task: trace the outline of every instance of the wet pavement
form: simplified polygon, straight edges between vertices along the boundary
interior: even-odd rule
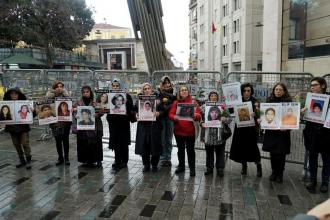
[[[156,173],[151,172],[144,174],[141,158],[134,154],[134,144],[130,148],[130,158],[127,169],[123,169],[118,172],[114,172],[111,167],[114,160],[113,153],[104,145],[104,157],[103,168],[91,168],[83,167],[76,161],[76,144],[74,134],[70,138],[70,155],[71,165],[56,167],[57,154],[54,141],[41,142],[37,140],[42,130],[33,129],[30,136],[33,157],[32,170],[16,169],[17,156],[8,134],[0,134],[0,219],[108,219],[242,219],[288,219],[298,213],[305,212],[310,208],[328,198],[330,194],[311,194],[305,188],[301,178],[303,165],[287,164],[283,184],[269,182],[270,165],[268,160],[262,160],[264,175],[261,179],[256,177],[256,168],[254,164],[249,164],[248,175],[243,177],[240,174],[240,165],[227,159],[226,163],[225,176],[221,178],[215,175],[205,176],[205,152],[200,150],[196,151],[197,164],[195,177],[189,177],[189,169],[179,175],[173,174],[177,163],[175,147],[173,151],[173,167],[162,168]]]

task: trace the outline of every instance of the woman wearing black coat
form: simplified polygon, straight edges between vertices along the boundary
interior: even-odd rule
[[[270,181],[275,181],[279,183],[283,183],[283,174],[285,167],[286,154],[290,154],[291,139],[290,136],[290,130],[266,130],[265,133],[263,145],[262,149],[265,151],[270,153],[270,159],[271,163],[272,173],[269,178]],[[266,103],[272,103],[291,102],[292,100],[288,92],[286,85],[282,83],[277,83],[273,88],[270,97],[267,98]]]
[[[310,179],[310,182],[306,186],[307,189],[312,192],[315,192],[317,183],[318,156],[320,153],[322,160],[323,164],[322,173],[322,182],[320,188],[320,192],[324,193],[328,192],[328,188],[330,172],[330,149],[329,145],[330,141],[330,129],[323,127],[323,124],[316,123],[307,121],[304,131],[303,130],[305,147],[309,152]],[[320,77],[316,77],[312,79],[310,84],[312,93],[326,94],[327,84],[324,78]],[[328,109],[325,105],[323,109]],[[305,107],[302,112],[306,111]]]
[[[156,112],[154,113],[156,117],[156,121],[139,121],[137,124],[136,140],[135,149],[135,154],[141,155],[144,167],[143,172],[149,172],[151,167],[153,172],[158,172],[158,165],[161,153],[162,153],[162,146],[161,139],[162,125],[160,120],[160,116],[162,113],[159,103],[156,107]],[[151,84],[145,82],[142,87],[141,95],[158,95],[152,92]],[[136,109],[138,105],[138,101],[137,100]]]
[[[262,172],[260,152],[257,143],[258,130],[257,117],[256,110],[257,112],[257,106],[259,106],[259,102],[253,97],[254,92],[253,87],[250,83],[246,83],[241,85],[242,101],[245,102],[251,101],[253,106],[254,116],[256,122],[256,126],[251,127],[247,127],[237,128],[236,123],[235,125],[230,152],[230,159],[234,161],[242,164],[242,169],[241,174],[246,176],[247,172],[247,162],[255,162],[257,167],[257,176],[260,177],[262,176]]]
[[[115,161],[112,165],[112,169],[118,170],[122,168],[126,168],[129,158],[129,151],[128,147],[131,143],[130,121],[134,123],[133,116],[135,120],[135,114],[133,108],[133,101],[131,96],[126,92],[126,115],[113,115],[107,114],[107,120],[109,124],[110,139],[109,142],[109,148],[114,150],[115,157]],[[123,89],[123,83],[118,79],[114,79],[112,83],[112,89]]]

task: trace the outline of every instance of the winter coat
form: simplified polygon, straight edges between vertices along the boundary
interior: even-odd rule
[[[290,134],[290,130],[283,130],[285,131],[279,130],[266,130],[265,132],[262,150],[268,152],[275,154],[290,154],[291,140]],[[283,99],[285,98],[268,98],[266,103],[275,103],[288,102],[292,102],[291,98]]]
[[[30,129],[30,125],[26,124],[18,124],[14,125],[6,125],[4,130],[10,133],[17,133],[28,132],[32,129]],[[22,93],[22,91],[18,88],[12,88],[8,90],[7,91],[4,95],[3,101],[12,101],[11,96],[10,98],[10,94],[13,90],[14,91],[18,94],[18,100],[27,100],[27,99],[26,95]],[[33,113],[33,117],[35,117],[35,110]]]
[[[160,102],[156,107],[156,111],[160,112],[160,116],[156,117],[156,121],[138,121],[137,125],[136,138],[135,150],[135,154],[144,155],[145,153],[145,149],[146,145],[150,144],[151,154],[156,156],[161,154],[162,151],[161,138],[162,125],[160,120],[162,113],[163,115],[161,104]],[[138,100],[135,106],[136,110],[138,105]],[[157,98],[159,101],[159,95],[157,94],[153,94],[158,96]]]
[[[306,124],[303,132],[305,149],[311,151],[315,151],[319,153],[330,153],[330,149],[329,145],[330,141],[330,129],[323,126],[323,124],[316,123],[314,122],[306,121]],[[328,108],[323,107],[325,108],[323,109],[329,109],[329,105]]]
[[[87,163],[91,163],[98,162],[103,160],[103,149],[102,142],[103,130],[102,119],[101,121],[102,114],[96,114],[95,119],[95,130],[81,130],[77,131],[77,152],[78,162]],[[79,106],[87,106],[81,98],[74,105],[75,108]],[[92,106],[93,102],[92,103],[92,99],[88,106]],[[76,119],[74,123],[76,124]]]
[[[161,117],[164,118],[168,117],[168,114],[171,107],[176,98],[173,94],[173,88],[169,88],[171,89],[165,90],[158,89],[159,96],[160,102],[160,106],[162,113]]]
[[[240,163],[245,162],[260,162],[261,158],[259,149],[257,143],[258,131],[258,127],[257,122],[255,126],[238,128],[235,123],[235,125],[233,134],[231,147],[230,152],[230,159],[232,160]],[[251,96],[252,97],[248,100],[244,101],[245,102],[251,101],[252,102],[253,110],[256,114],[256,111],[255,104],[258,103],[257,99]],[[258,119],[255,115],[255,121]]]
[[[65,129],[63,128],[67,128],[71,126],[72,122],[58,122],[49,125],[52,130],[55,137],[58,136],[59,136],[63,133]],[[63,98],[68,97],[70,96],[67,90],[63,89],[63,92],[60,94],[56,94],[55,89],[51,89],[47,92],[46,97],[46,99],[49,100],[54,100],[57,98]]]
[[[135,114],[136,114],[133,107],[133,101],[131,95],[127,94],[126,95],[126,115],[112,115],[108,114],[107,116],[107,120],[109,124],[110,137],[109,144],[109,148],[112,149],[122,146],[127,146],[131,144],[130,122],[135,122]]]
[[[189,96],[184,100],[175,100],[169,112],[169,119],[174,121],[174,126],[174,134],[180,136],[195,136],[195,127],[194,122],[190,121],[181,120],[175,121],[174,120],[175,116],[176,116],[177,104],[180,103],[192,104],[192,102],[196,106],[194,114],[195,116],[195,121],[200,121],[201,119],[201,110],[198,104],[195,100],[193,100],[191,96]]]

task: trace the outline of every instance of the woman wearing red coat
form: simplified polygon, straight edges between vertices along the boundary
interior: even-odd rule
[[[201,119],[201,110],[195,100],[193,100],[189,93],[188,87],[184,85],[181,85],[179,91],[177,95],[177,100],[173,102],[173,104],[169,112],[169,118],[174,121],[174,133],[177,144],[178,150],[178,156],[179,164],[175,172],[177,174],[184,172],[185,168],[185,147],[186,149],[188,158],[188,162],[190,170],[190,176],[195,176],[195,152],[194,148],[195,144],[195,134],[195,129],[194,122],[192,121],[180,119],[176,114],[177,108],[178,103],[190,104],[194,104],[193,121],[200,121]]]

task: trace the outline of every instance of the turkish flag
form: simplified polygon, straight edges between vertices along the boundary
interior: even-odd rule
[[[216,28],[214,22],[212,22],[212,26],[211,29],[212,33],[216,32],[217,29]]]

